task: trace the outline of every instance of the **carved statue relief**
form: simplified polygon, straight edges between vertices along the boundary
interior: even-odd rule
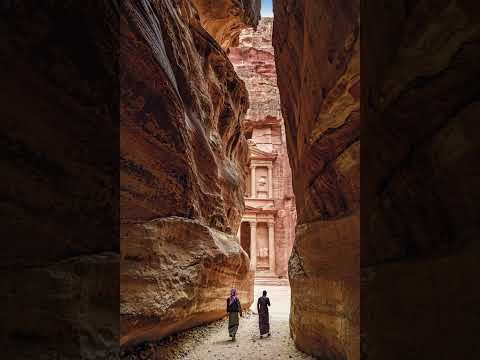
[[[258,248],[257,253],[257,257],[267,257],[269,256],[269,252],[268,248],[264,247],[262,248]]]
[[[264,190],[265,189],[267,184],[267,180],[265,176],[261,176],[257,183],[260,190]]]
[[[267,198],[268,196],[268,189],[267,180],[266,176],[261,175],[257,181],[256,186],[258,192],[257,195],[260,198]]]

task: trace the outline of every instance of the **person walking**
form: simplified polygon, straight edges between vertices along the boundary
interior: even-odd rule
[[[242,316],[242,311],[240,302],[236,294],[236,288],[231,289],[231,293],[229,298],[227,298],[227,308],[226,310],[229,315],[229,319],[228,326],[229,335],[234,342],[239,325],[239,315]]]
[[[262,296],[258,298],[257,305],[257,309],[259,317],[259,321],[260,337],[261,337],[266,334],[270,335],[269,312],[270,301],[268,297],[266,296],[268,291],[264,290]]]

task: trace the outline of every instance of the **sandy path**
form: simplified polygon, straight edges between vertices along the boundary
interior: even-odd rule
[[[295,348],[292,340],[289,335],[289,330],[288,321],[284,320],[272,320],[271,323],[272,336],[260,338],[258,330],[258,316],[251,314],[241,319],[240,326],[235,343],[228,338],[227,321],[222,322],[216,330],[211,332],[202,343],[192,349],[185,358],[194,360],[207,359],[308,359],[312,358],[300,352]]]
[[[271,337],[260,338],[258,328],[258,315],[250,311],[240,318],[240,324],[235,341],[231,340],[228,335],[226,318],[204,326],[198,327],[174,336],[170,337],[155,344],[145,344],[129,357],[126,353],[121,359],[153,359],[157,360],[186,359],[195,360],[218,359],[238,360],[273,359],[313,359],[313,358],[297,350],[290,337],[288,319],[290,303],[290,293],[288,287],[279,286],[273,287],[255,287],[255,293],[257,298],[263,289],[267,290],[272,303],[270,314],[271,318]]]

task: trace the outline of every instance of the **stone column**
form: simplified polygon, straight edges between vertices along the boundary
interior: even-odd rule
[[[256,197],[256,185],[255,176],[256,178],[255,171],[255,165],[251,164],[253,165],[250,165],[251,173],[251,192],[250,197],[253,199],[257,198]]]
[[[255,271],[256,269],[257,256],[256,241],[256,231],[257,233],[256,222],[251,221],[250,224],[251,233],[250,236],[250,265],[251,269]]]
[[[272,167],[274,167],[270,164],[269,166],[268,164],[268,196],[270,199],[273,198],[273,189],[272,172]]]
[[[269,247],[269,267],[271,272],[275,274],[275,250],[274,229],[274,222],[268,222],[268,227]]]

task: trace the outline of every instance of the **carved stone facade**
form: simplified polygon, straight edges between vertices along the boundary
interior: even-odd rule
[[[249,92],[250,106],[245,119],[244,125],[249,147],[249,162],[245,206],[242,222],[237,234],[242,247],[250,256],[252,270],[256,270],[258,275],[286,277],[288,268],[288,261],[294,241],[296,219],[295,202],[292,187],[291,171],[287,153],[284,123],[281,117],[279,93],[276,82],[276,74],[273,49],[271,40],[273,23],[272,18],[265,18],[260,21],[257,31],[249,29],[241,32],[239,47],[230,49],[229,57],[239,75],[245,82]]]

